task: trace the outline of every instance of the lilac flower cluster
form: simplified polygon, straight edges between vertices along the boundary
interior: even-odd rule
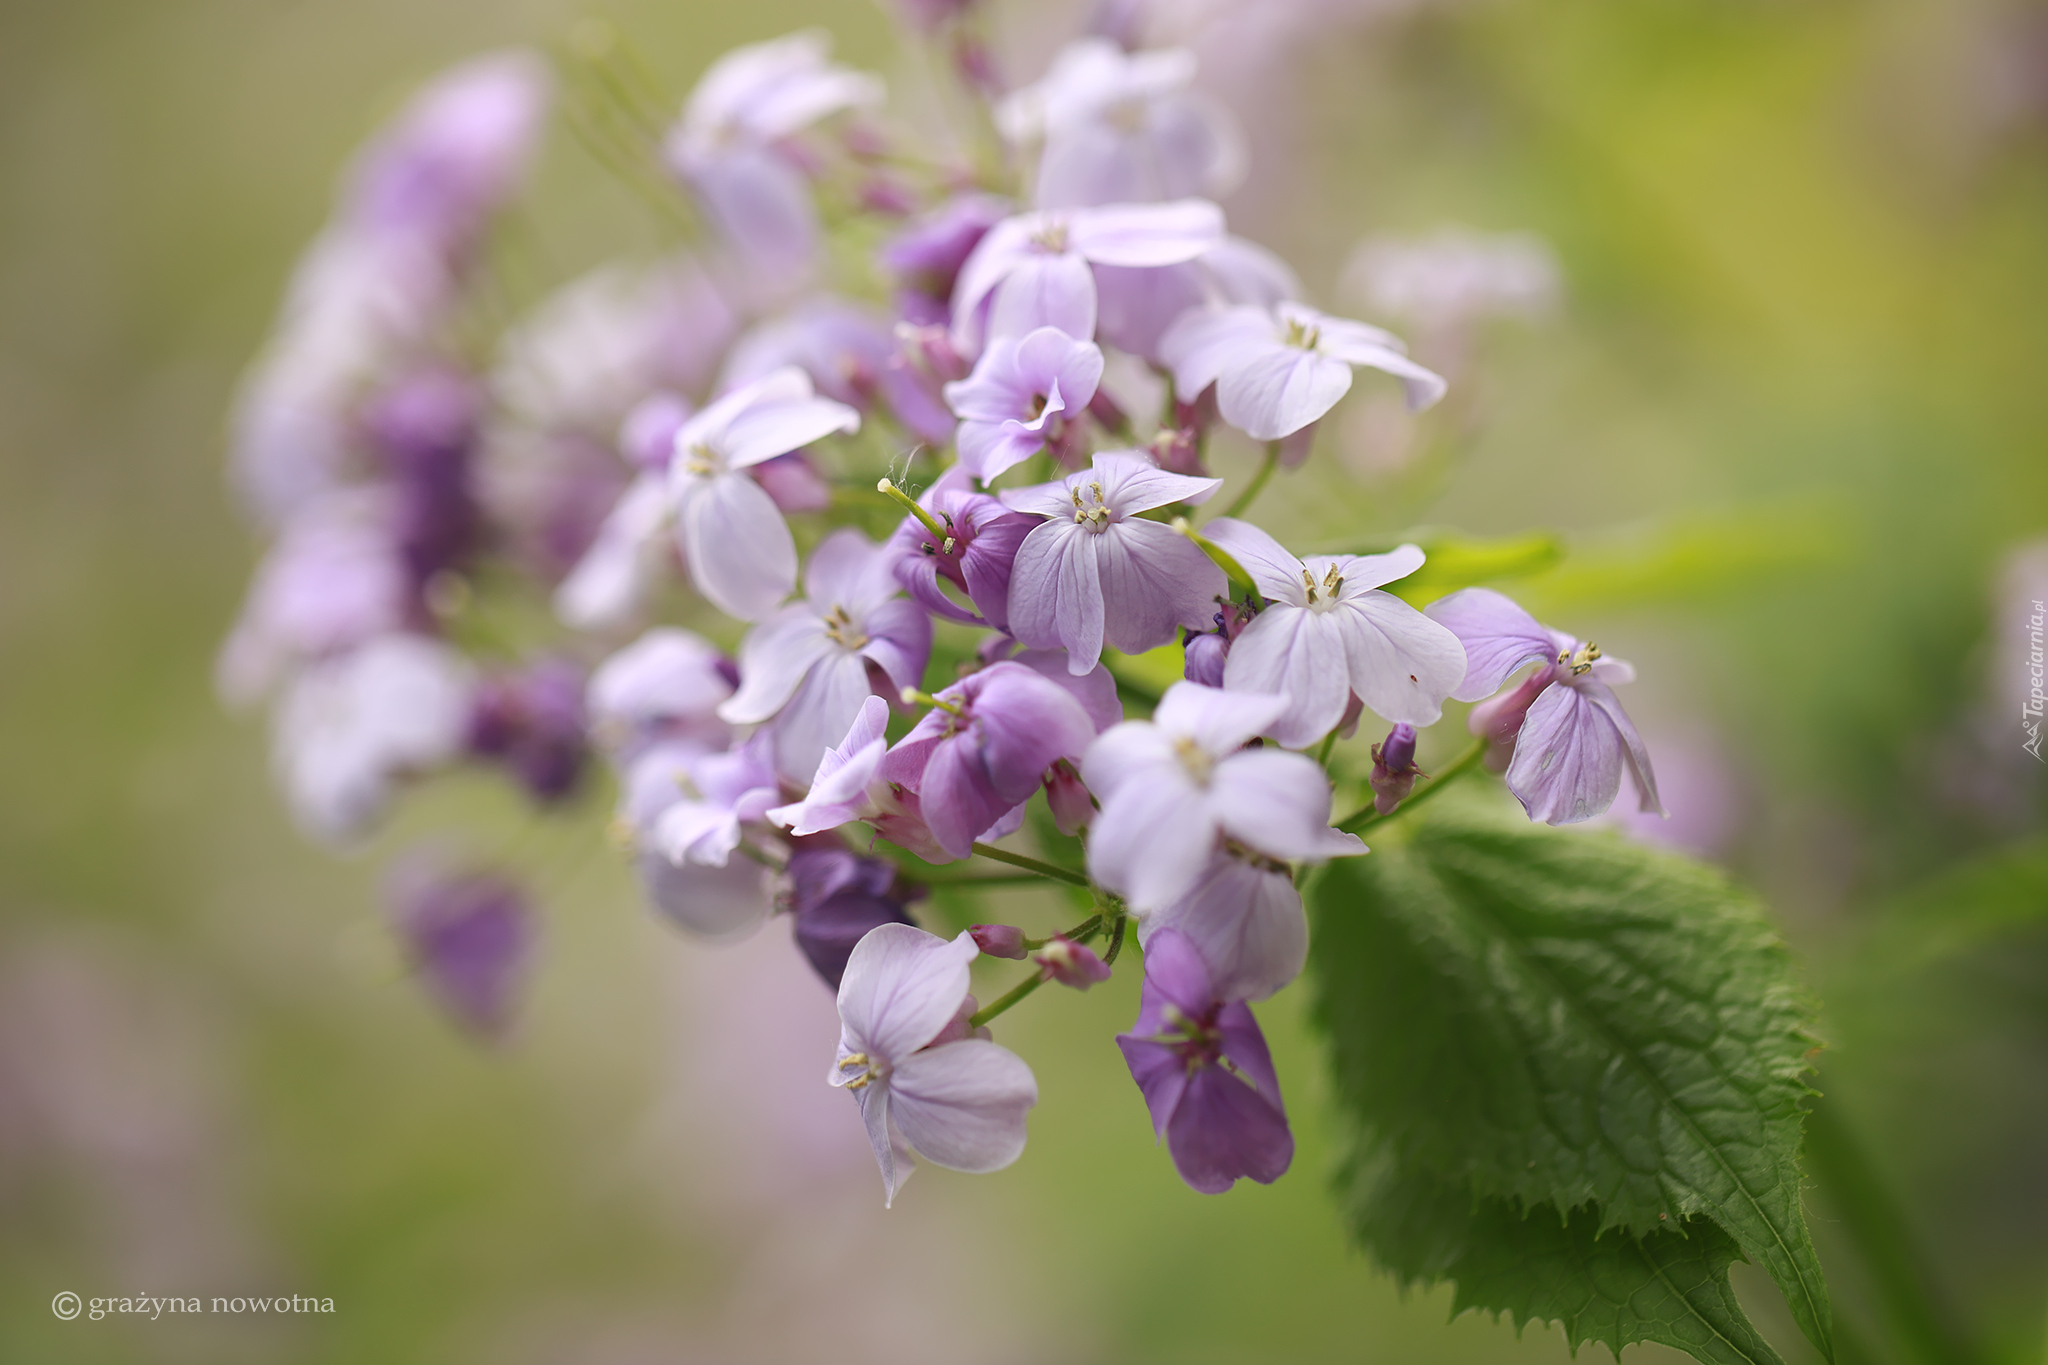
[[[1531,817],[1560,824],[1604,812],[1628,770],[1648,810],[1657,804],[1648,756],[1610,688],[1629,668],[1476,587],[1418,609],[1389,589],[1424,566],[1423,550],[1301,555],[1241,515],[1276,468],[1297,467],[1361,368],[1392,377],[1417,411],[1446,390],[1389,332],[1314,309],[1286,264],[1230,232],[1215,200],[1243,174],[1244,139],[1196,86],[1193,56],[1084,38],[987,110],[1023,176],[1012,183],[878,122],[882,83],[832,62],[822,36],[802,34],[728,53],[707,71],[666,136],[636,149],[710,228],[688,257],[609,267],[542,305],[479,371],[456,342],[490,216],[514,193],[550,88],[534,58],[491,57],[442,77],[367,152],[250,380],[237,429],[238,477],[274,542],[220,663],[223,691],[240,700],[275,693],[277,770],[305,827],[336,842],[365,837],[400,785],[461,764],[499,766],[540,803],[570,807],[601,770],[617,789],[610,829],[655,910],[694,936],[731,939],[784,914],[803,958],[838,994],[842,1031],[829,1082],[854,1095],[891,1200],[917,1157],[962,1171],[995,1171],[1020,1155],[1037,1082],[987,1024],[1047,981],[1082,989],[1110,979],[1131,936],[1145,957],[1140,1013],[1118,1046],[1182,1177],[1204,1193],[1283,1174],[1294,1152],[1275,1067],[1251,1007],[1296,978],[1310,949],[1298,878],[1309,865],[1368,852],[1355,828],[1413,798],[1418,738],[1451,701],[1485,701],[1471,717]],[[498,873],[409,878],[396,920],[439,999],[473,1028],[501,1031],[534,938],[526,896]],[[1026,877],[1085,889],[1093,912],[1063,933],[997,925],[921,929],[925,889]],[[918,5],[918,27],[968,55],[969,94],[988,99],[995,79],[964,5]],[[1266,448],[1257,474],[1235,487],[1206,468],[1211,436],[1234,431]],[[864,269],[825,249],[839,224],[882,222],[887,240]],[[984,1008],[969,989],[981,956],[1030,962],[1029,974]],[[1390,727],[1366,777],[1338,750],[1369,711]],[[1185,677],[1159,691],[1129,659],[1178,650]],[[1337,790],[1362,811],[1333,823]]]

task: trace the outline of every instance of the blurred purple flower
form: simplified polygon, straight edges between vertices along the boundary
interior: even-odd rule
[[[911,222],[879,250],[878,261],[897,280],[896,309],[908,323],[924,326],[946,322],[956,279],[969,256],[988,230],[1012,212],[1014,206],[1006,199],[983,193],[960,194]]]
[[[1267,733],[1284,746],[1301,749],[1338,727],[1354,694],[1384,719],[1427,725],[1440,718],[1443,701],[1465,677],[1465,652],[1453,633],[1380,587],[1414,573],[1425,562],[1422,550],[1409,544],[1385,554],[1295,557],[1252,523],[1223,517],[1205,524],[1202,533],[1237,560],[1265,598],[1265,606],[1229,646],[1223,685],[1233,690],[1287,695],[1291,704]]]
[[[1131,1032],[1116,1039],[1151,1111],[1156,1135],[1166,1141],[1183,1181],[1200,1193],[1219,1194],[1245,1176],[1268,1185],[1288,1169],[1295,1149],[1269,1051],[1249,1006],[1216,990],[1196,946],[1176,930],[1156,932],[1147,947],[1140,1014]]]
[[[955,344],[963,354],[977,355],[989,337],[1024,335],[1042,326],[1053,326],[1078,339],[1095,335],[1098,293],[1090,266],[1157,267],[1193,260],[1223,240],[1223,215],[1212,202],[1189,199],[1165,203],[1117,205],[1028,213],[1007,219],[988,230],[962,268],[954,290],[951,313]]]
[[[1225,587],[1224,575],[1193,542],[1162,523],[1141,518],[1137,514],[1177,502],[1200,503],[1222,482],[1164,473],[1137,451],[1095,453],[1091,469],[1045,485],[1001,493],[1002,502],[1015,510],[1047,518],[1024,539],[1013,564],[1009,607],[1011,632],[1027,646],[1067,648],[1071,672],[1086,673],[1096,666],[1105,642],[1127,653],[1139,653],[1170,641],[1179,627],[1205,625]]]
[[[429,994],[461,1026],[486,1039],[500,1039],[511,1022],[518,995],[531,968],[536,928],[527,896],[521,887],[499,876],[483,873],[453,873],[415,861],[394,871],[388,891],[392,924]]]
[[[705,750],[724,749],[731,737],[730,727],[717,717],[717,708],[736,688],[736,667],[703,637],[677,627],[656,627],[608,658],[592,673],[585,696],[591,734],[600,747],[626,760],[655,742],[680,739]]]
[[[917,796],[890,783],[880,770],[888,747],[885,733],[890,707],[881,697],[868,695],[843,740],[823,753],[805,798],[767,811],[766,820],[800,838],[819,834],[857,820],[871,824],[881,836],[930,862],[943,863],[953,858],[937,845],[924,823]]]
[[[518,672],[484,680],[475,692],[468,742],[472,753],[500,760],[537,800],[545,802],[559,800],[575,791],[588,754],[584,709],[585,675],[577,665],[562,659],[542,659]]]
[[[1159,341],[1160,357],[1173,372],[1178,393],[1190,397],[1215,383],[1221,417],[1257,440],[1275,440],[1295,434],[1327,413],[1351,387],[1353,366],[1363,365],[1390,373],[1403,380],[1410,409],[1419,410],[1434,404],[1445,392],[1443,379],[1407,358],[1398,339],[1378,328],[1328,316],[1291,301],[1270,310],[1252,306],[1212,308],[1184,314]]]
[[[842,299],[822,295],[751,329],[736,342],[721,372],[721,386],[730,390],[792,364],[809,374],[820,394],[866,413],[883,401],[901,424],[923,440],[940,443],[952,434],[953,422],[933,380],[908,362],[891,326],[874,313]]]
[[[800,848],[792,853],[785,871],[786,901],[792,913],[796,943],[818,975],[836,990],[840,984],[853,949],[867,932],[883,923],[912,923],[905,904],[922,890],[902,887],[895,862],[885,858],[864,858],[840,848]]]
[[[1128,54],[1104,38],[1083,38],[1064,47],[1039,83],[1015,91],[995,108],[997,128],[1016,147],[1042,146],[1035,177],[1035,204],[1042,209],[1195,197],[1217,198],[1234,189],[1245,171],[1245,147],[1235,121],[1219,103],[1190,88],[1196,67],[1195,55],[1181,48]]]
[[[916,515],[906,516],[885,546],[898,581],[919,604],[935,614],[969,625],[1007,626],[1011,572],[1017,549],[1036,524],[1030,517],[1011,511],[992,495],[973,491],[966,471],[957,465],[948,468],[918,502],[948,533],[937,537]],[[957,604],[940,587],[941,576],[955,584],[979,610],[980,615]]]
[[[1242,305],[1271,309],[1301,294],[1301,284],[1290,267],[1271,251],[1242,238],[1226,236],[1199,256],[1183,263],[1153,268],[1095,267],[1098,300],[1097,339],[1154,363],[1161,364],[1161,340],[1173,324],[1189,311],[1206,306],[1223,307]],[[1184,393],[1191,401],[1197,393]]]
[[[1097,733],[1090,715],[1068,690],[1023,664],[1000,662],[973,673],[936,695],[939,702],[889,753],[881,765],[882,777],[918,795],[926,824],[940,847],[957,859],[970,856],[973,842],[1038,791],[1048,767],[1059,758],[1078,759]]]
[[[687,420],[675,435],[676,454],[669,471],[670,495],[676,507],[676,533],[692,582],[713,606],[742,621],[760,621],[772,614],[796,586],[797,560],[793,539],[771,496],[745,472],[748,467],[835,433],[859,430],[860,415],[849,406],[815,396],[808,374],[790,365],[732,391]]]
[[[758,732],[732,749],[696,755],[684,762],[677,800],[665,807],[653,826],[647,843],[674,864],[723,867],[740,846],[746,826],[763,823],[768,809],[781,799],[771,760],[769,735]]]
[[[1091,341],[1077,340],[1054,327],[1042,327],[1020,338],[992,338],[968,379],[945,385],[945,400],[961,420],[956,439],[960,466],[984,484],[1060,439],[1060,433],[1094,399],[1103,371],[1103,354]]]
[[[619,806],[614,825],[614,839],[632,853],[636,875],[650,904],[675,926],[691,934],[716,940],[739,939],[755,931],[771,909],[764,869],[748,859],[701,860],[673,859],[661,846],[659,835],[663,821],[676,806],[692,801],[692,770],[709,755],[703,745],[684,739],[667,739],[637,752],[621,773]]]
[[[1451,695],[1461,701],[1477,701],[1495,694],[1518,668],[1533,661],[1540,666],[1521,684],[1473,709],[1468,722],[1473,733],[1513,749],[1505,779],[1532,819],[1554,824],[1573,823],[1605,812],[1617,797],[1624,766],[1634,780],[1643,813],[1663,814],[1647,750],[1609,685],[1634,681],[1633,666],[1604,656],[1598,646],[1544,627],[1513,601],[1487,588],[1466,588],[1429,605],[1427,615],[1459,636],[1470,660],[1462,683]]]
[[[719,717],[735,725],[774,721],[776,769],[791,784],[802,784],[815,770],[823,753],[847,733],[871,691],[870,666],[883,673],[891,696],[920,682],[931,646],[931,621],[919,605],[899,597],[890,557],[857,530],[845,527],[826,538],[813,553],[805,576],[805,599],[787,606],[749,632],[741,648],[739,691],[719,708]]]
[[[1320,860],[1366,852],[1358,837],[1329,828],[1330,784],[1322,769],[1306,756],[1272,749],[1246,749],[1242,746],[1270,727],[1291,703],[1284,696],[1221,691],[1182,680],[1168,689],[1150,721],[1127,721],[1101,734],[1084,754],[1080,772],[1101,805],[1088,846],[1089,872],[1102,885],[1123,895],[1136,914],[1159,910],[1188,894],[1202,876],[1221,840],[1228,837],[1254,852],[1279,860]]]
[[[885,1185],[885,1201],[891,1203],[904,1177],[910,1152],[946,1168],[975,1173],[994,1171],[1014,1163],[1025,1145],[1025,1114],[1037,1101],[1037,1086],[1028,1066],[1018,1056],[981,1037],[938,1040],[956,1022],[969,998],[969,964],[979,951],[965,932],[949,942],[908,925],[884,923],[864,936],[851,954],[837,994],[843,1032],[828,1082],[855,1093]]]
[[[473,458],[481,399],[473,380],[444,368],[433,368],[402,377],[371,402],[363,416],[364,425],[380,451],[393,486],[396,548],[405,570],[418,625],[429,619],[424,600],[428,586],[437,574],[458,570],[477,546],[482,527],[473,485]]]

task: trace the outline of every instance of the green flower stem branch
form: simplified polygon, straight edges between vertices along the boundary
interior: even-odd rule
[[[1265,456],[1258,470],[1240,493],[1219,515],[1223,517],[1238,517],[1252,504],[1270,479],[1278,464],[1280,449],[1280,441],[1269,441],[1266,446]]]
[[[1384,821],[1406,813],[1422,804],[1457,778],[1479,766],[1487,747],[1487,740],[1480,738],[1428,780],[1429,784],[1403,802],[1392,812],[1382,815],[1373,806],[1367,806],[1337,824],[1336,828],[1348,833],[1360,833]]]
[[[1005,1012],[1039,988],[1049,977],[1049,973],[1041,968],[987,1006],[970,1016],[969,1027],[978,1028]],[[1061,936],[1076,943],[1085,944],[1103,930],[1103,913],[1099,912]],[[1114,937],[1119,942],[1122,935],[1122,915],[1118,914]]]
[[[974,854],[1053,880],[1080,887],[1087,888],[1090,884],[1085,876],[1024,855],[1013,853],[985,843],[975,842],[972,847]]]

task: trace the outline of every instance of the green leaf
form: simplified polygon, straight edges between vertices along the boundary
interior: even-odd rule
[[[1755,903],[1709,869],[1599,832],[1567,831],[1452,812],[1390,827],[1370,857],[1329,864],[1310,885],[1317,1020],[1330,1036],[1338,1098],[1362,1136],[1409,1172],[1518,1207],[1597,1208],[1597,1232],[1618,1226],[1644,1237],[1667,1223],[1708,1216],[1776,1280],[1803,1332],[1832,1358],[1828,1297],[1804,1220],[1797,1163],[1810,1036],[1787,954]]]
[[[1504,1199],[1476,1199],[1454,1185],[1398,1170],[1387,1160],[1363,1156],[1344,1172],[1350,1210],[1358,1235],[1404,1284],[1455,1280],[1454,1314],[1473,1309],[1508,1314],[1518,1330],[1531,1321],[1559,1323],[1572,1350],[1589,1340],[1603,1343],[1616,1353],[1633,1342],[1653,1341],[1679,1348],[1712,1365],[1782,1365],[1781,1359],[1748,1322],[1728,1281],[1728,1268],[1740,1254],[1732,1238],[1706,1218],[1667,1224],[1639,1237],[1619,1228],[1601,1231],[1599,1215],[1584,1208],[1562,1218],[1555,1206],[1540,1205],[1523,1214]]]

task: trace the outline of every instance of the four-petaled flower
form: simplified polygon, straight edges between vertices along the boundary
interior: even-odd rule
[[[1065,424],[1084,410],[1095,395],[1104,367],[1102,352],[1093,342],[1075,339],[1056,327],[1038,328],[1021,338],[999,337],[991,341],[968,378],[945,385],[945,399],[961,422],[956,439],[961,468],[985,483],[1045,448]]]
[[[829,1083],[855,1093],[890,1203],[908,1173],[909,1152],[948,1169],[977,1173],[999,1170],[1015,1161],[1025,1146],[1025,1115],[1039,1097],[1030,1068],[1012,1052],[968,1031],[966,1016],[972,1013],[968,965],[979,953],[970,932],[948,941],[906,924],[888,922],[866,933],[851,953],[837,993],[842,1032]]]
[[[1453,697],[1473,702],[1496,693],[1514,671],[1533,661],[1540,665],[1515,688],[1474,709],[1468,721],[1473,732],[1514,750],[1505,779],[1532,819],[1554,824],[1575,823],[1605,812],[1617,796],[1624,766],[1631,772],[1644,813],[1664,814],[1647,750],[1609,685],[1634,681],[1634,668],[1622,660],[1605,657],[1598,645],[1543,626],[1513,601],[1489,589],[1467,588],[1428,606],[1426,613],[1460,637],[1468,656],[1468,671]]]

